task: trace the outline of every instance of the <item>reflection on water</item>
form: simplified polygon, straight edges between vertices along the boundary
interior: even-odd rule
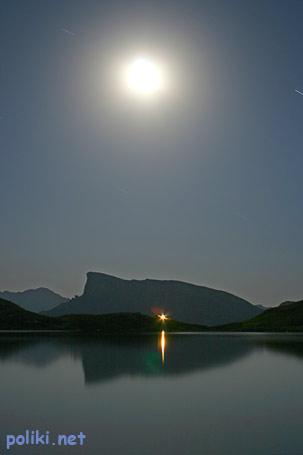
[[[77,448],[77,453],[93,455],[185,455],[298,455],[302,453],[301,426],[303,415],[303,399],[301,379],[303,375],[303,337],[270,335],[251,336],[226,334],[180,335],[163,332],[157,335],[118,337],[90,337],[14,335],[0,335],[1,406],[0,447],[6,433],[38,428],[55,432],[86,432],[89,443],[88,449]],[[76,453],[74,448],[58,450],[43,447],[43,454],[65,454]],[[26,455],[37,451],[22,448],[19,452]]]
[[[167,333],[163,330],[159,335],[98,337],[42,336],[24,334],[5,336],[0,336],[0,364],[11,361],[43,368],[61,358],[70,357],[81,362],[85,379],[87,385],[125,375],[154,376],[167,376],[185,374],[230,364],[255,352],[266,349],[289,355],[294,355],[303,359],[303,336],[280,336],[274,335],[244,336],[240,335],[236,336],[221,334],[216,336],[208,335],[178,335]],[[160,350],[160,358],[157,352],[157,344]],[[169,338],[169,350],[166,342]]]
[[[165,342],[166,344],[165,336],[165,332],[166,331],[162,330],[161,335],[161,354],[162,362],[163,366],[165,362]]]
[[[207,369],[233,362],[248,354],[255,349],[255,344],[249,338],[243,337],[189,336],[167,334],[164,330],[158,335],[111,337],[90,338],[92,337],[44,336],[23,335],[4,337],[0,338],[0,362],[13,361],[42,368],[59,359],[68,356],[81,361],[86,385],[107,380],[124,375],[139,376],[167,376],[184,374]],[[161,349],[159,357],[157,345]],[[166,342],[169,337],[169,350]]]

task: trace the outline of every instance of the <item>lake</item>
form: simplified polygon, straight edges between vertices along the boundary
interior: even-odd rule
[[[302,455],[303,389],[303,336],[298,335],[164,334],[158,335],[89,338],[47,335],[41,336],[25,334],[11,335],[1,334],[0,342],[1,387],[0,391],[1,415],[0,437],[2,453],[38,454],[139,455],[151,454],[210,455]],[[6,434],[23,434],[27,430],[51,431],[51,435],[86,433],[87,439],[84,447],[14,447],[8,453],[4,450]]]

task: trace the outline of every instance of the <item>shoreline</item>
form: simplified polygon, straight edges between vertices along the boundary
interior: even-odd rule
[[[18,334],[41,335],[71,335],[96,336],[98,337],[103,336],[143,336],[160,335],[162,331],[142,332],[136,332],[132,331],[126,332],[102,332],[94,331],[92,332],[77,330],[23,330],[13,329],[15,330],[0,330],[0,335],[14,335]],[[216,331],[212,330],[208,331],[166,331],[163,329],[167,335],[202,336],[261,336],[268,335],[291,336],[303,336],[303,331],[253,331]]]

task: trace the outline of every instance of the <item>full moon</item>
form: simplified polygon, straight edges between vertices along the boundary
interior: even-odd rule
[[[148,99],[153,98],[163,90],[165,81],[164,72],[161,66],[151,59],[147,57],[136,57],[125,67],[124,76],[124,81],[129,92],[139,98],[144,99]]]

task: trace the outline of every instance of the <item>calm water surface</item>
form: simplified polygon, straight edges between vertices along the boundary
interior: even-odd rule
[[[1,406],[0,453],[5,453],[3,441],[5,433],[23,433],[25,429],[49,430],[53,433],[87,433],[86,448],[22,447],[6,452],[14,454],[42,454],[135,455],[155,454],[244,455],[302,455],[303,448],[303,336],[277,335],[177,335],[89,338],[20,335],[8,336],[2,334],[0,338],[0,361],[1,377],[0,400]]]

